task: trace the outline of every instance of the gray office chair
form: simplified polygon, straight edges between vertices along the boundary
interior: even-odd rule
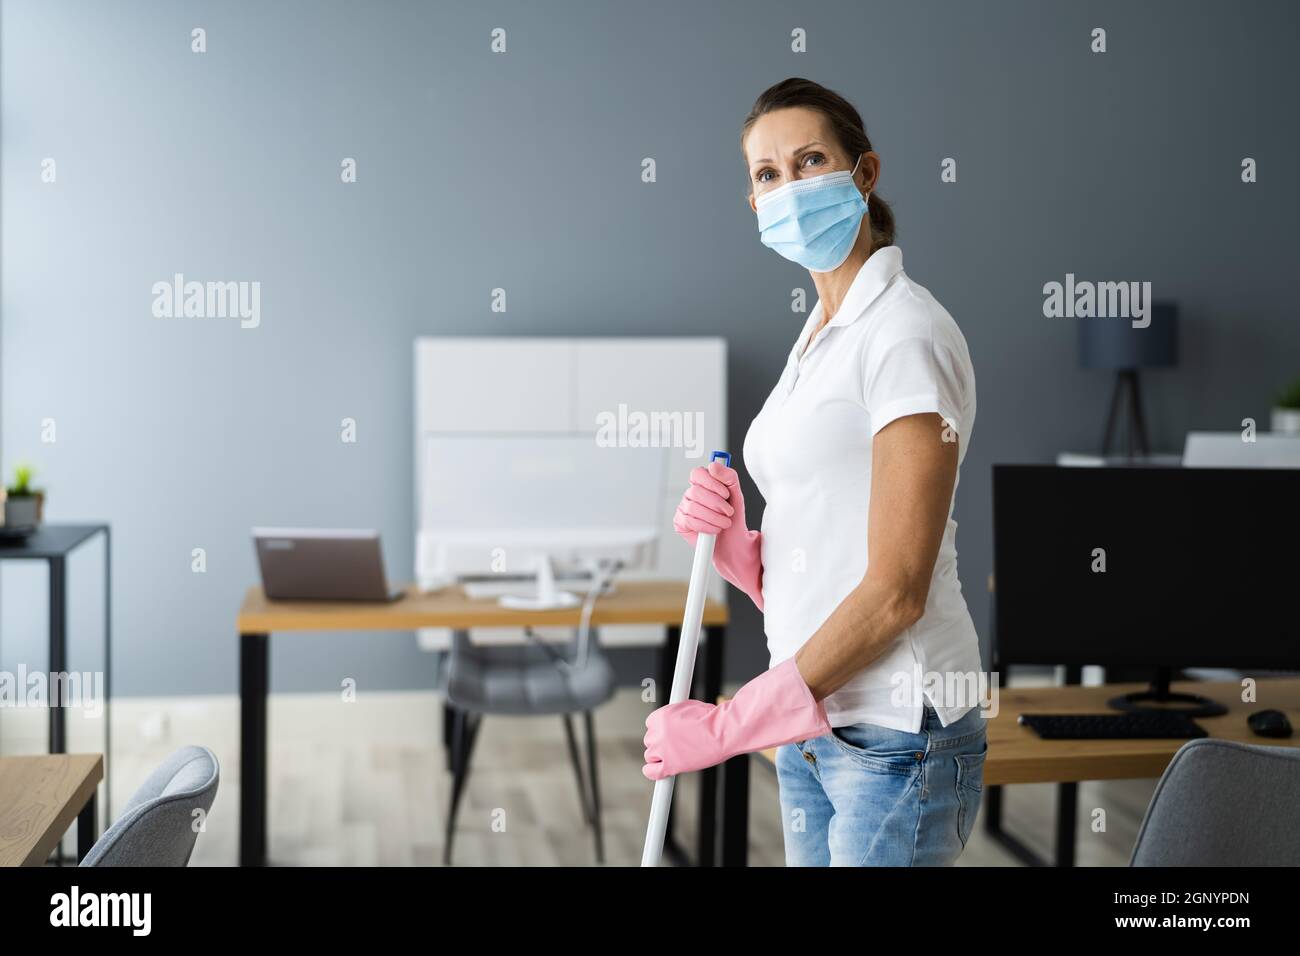
[[[613,670],[591,631],[579,630],[572,645],[546,644],[526,629],[530,643],[523,646],[474,646],[465,631],[455,631],[446,669],[446,695],[453,716],[448,739],[453,784],[447,819],[444,864],[450,866],[456,817],[468,774],[469,762],[482,718],[489,714],[522,716],[560,715],[563,719],[570,756],[578,786],[583,818],[593,829],[597,862],[604,862],[593,710],[612,696],[615,688]],[[572,721],[573,713],[584,714],[588,765],[585,778]]]
[[[121,814],[92,847],[80,865],[102,867],[128,866],[181,867],[187,866],[199,833],[196,821],[204,818],[212,806],[219,783],[219,766],[213,751],[201,746],[186,746],[171,754],[130,798]]]
[[[1158,783],[1140,829],[1131,859],[1131,866],[1300,866],[1300,749],[1246,744],[1203,737],[1189,742],[1179,749]]]

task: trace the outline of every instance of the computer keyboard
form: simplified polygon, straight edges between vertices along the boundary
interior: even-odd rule
[[[1168,711],[1147,711],[1104,714],[1020,714],[1019,723],[1029,727],[1044,739],[1185,739],[1205,737],[1209,734],[1188,716]]]

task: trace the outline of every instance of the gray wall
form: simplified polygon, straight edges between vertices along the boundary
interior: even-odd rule
[[[1187,428],[1234,428],[1245,415],[1265,421],[1273,392],[1300,369],[1300,325],[1294,318],[1296,180],[1285,164],[1300,152],[1294,117],[1296,6],[1286,3],[818,3],[802,10],[792,3],[104,3],[4,1],[2,9],[3,448],[6,471],[19,458],[36,462],[54,520],[107,519],[115,529],[116,691],[125,694],[228,692],[236,685],[235,607],[256,574],[247,528],[257,523],[379,526],[391,567],[409,575],[412,546],[412,339],[419,334],[724,335],[730,343],[731,446],[737,449],[802,323],[788,299],[809,277],[760,246],[743,194],[737,127],[758,91],[789,74],[807,75],[842,91],[860,106],[884,164],[880,192],[895,205],[908,272],[937,295],[964,328],[978,372],[979,419],[958,495],[960,569],[976,622],[984,629],[990,552],[990,464],[1096,449],[1109,388],[1106,376],[1076,368],[1074,322],[1042,316],[1042,284],[1065,277],[1145,280],[1184,306],[1183,366],[1147,376],[1150,421],[1159,447],[1177,450]],[[432,667],[407,635],[281,639],[272,659],[276,689],[336,688],[343,673],[367,687],[425,687]],[[151,285],[173,275],[262,282],[262,326],[152,318]],[[3,665],[43,664],[43,573],[9,567],[4,577]],[[73,564],[75,666],[95,662],[98,558],[92,551]],[[748,677],[764,663],[757,615],[739,601],[731,675]],[[357,157],[361,182],[340,185],[339,161]],[[1240,183],[1242,157],[1259,160],[1260,182]],[[191,54],[189,31],[206,27],[210,52]],[[1089,31],[1107,28],[1109,52],[1089,52]],[[359,443],[340,442],[341,418],[359,421]],[[489,52],[491,28],[507,29],[508,53]],[[940,183],[942,158],[958,159],[958,183]],[[792,28],[808,30],[808,53],[789,51]],[[57,160],[58,184],[40,183],[42,158]],[[492,288],[507,289],[508,313],[489,311]],[[207,548],[208,573],[190,572],[193,547]],[[658,182],[640,182],[642,158],[657,159]],[[41,419],[56,419],[57,442],[41,444]]]

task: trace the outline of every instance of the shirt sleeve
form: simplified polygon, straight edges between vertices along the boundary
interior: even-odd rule
[[[868,350],[864,362],[864,402],[871,419],[872,436],[898,418],[920,413],[937,413],[960,435],[962,429],[960,414],[964,404],[965,387],[964,378],[950,352],[935,343],[931,335],[903,337],[880,350]]]

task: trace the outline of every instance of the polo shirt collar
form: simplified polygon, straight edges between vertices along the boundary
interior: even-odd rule
[[[874,252],[861,267],[850,287],[835,317],[828,323],[826,327],[840,327],[848,325],[857,320],[866,308],[878,297],[895,275],[902,271],[902,252],[897,246],[887,246]],[[789,364],[797,363],[804,352],[810,333],[819,324],[823,309],[819,299],[809,317],[789,356]]]
[[[848,325],[857,320],[863,312],[883,291],[894,276],[902,270],[902,252],[897,246],[887,246],[874,252],[862,266],[850,287],[836,315],[827,325],[836,327]]]

